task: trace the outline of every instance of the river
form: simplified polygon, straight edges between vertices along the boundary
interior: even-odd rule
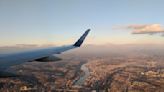
[[[76,81],[75,85],[82,86],[84,83],[86,78],[89,77],[90,73],[88,67],[87,69],[86,64],[84,64],[81,66],[81,70],[85,73],[83,77],[82,75],[77,82]]]

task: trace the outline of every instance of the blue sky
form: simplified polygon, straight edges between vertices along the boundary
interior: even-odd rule
[[[91,28],[92,31],[87,40],[86,44],[103,44],[112,43],[116,44],[143,43],[153,43],[151,44],[160,43],[164,43],[164,37],[157,35],[149,35],[145,34],[139,35],[132,35],[129,31],[120,29],[114,29],[114,27],[122,25],[141,24],[159,24],[164,25],[164,21],[163,18],[164,14],[163,9],[164,9],[163,0],[0,0],[0,46],[6,45],[25,44],[65,44],[74,42],[86,29]]]

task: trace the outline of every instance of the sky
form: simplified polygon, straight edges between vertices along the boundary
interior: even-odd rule
[[[58,45],[71,44],[75,42],[83,32],[89,28],[92,30],[87,39],[86,44],[130,44],[164,44],[164,34],[160,34],[164,32],[163,24],[164,26],[164,21],[163,17],[164,15],[163,8],[164,10],[163,0],[0,0],[0,46],[7,46],[19,44],[36,44],[40,45],[51,44]],[[159,34],[149,33],[146,31],[154,31],[154,30],[159,32]],[[132,34],[139,31],[145,31],[138,34]]]

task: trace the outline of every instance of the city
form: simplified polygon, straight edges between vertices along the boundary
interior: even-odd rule
[[[39,62],[32,62],[21,65],[16,66],[11,68],[13,70],[17,72],[17,74],[22,75],[22,76],[14,78],[0,78],[1,91],[7,90],[5,91],[13,91],[18,90],[23,91],[46,92],[44,91],[51,92],[89,92],[93,91],[100,92],[162,92],[164,89],[164,66],[163,59],[164,52],[162,51],[158,53],[154,54],[149,54],[152,52],[148,50],[144,54],[144,51],[133,53],[134,50],[140,50],[135,48],[131,50],[124,52],[120,52],[114,51],[112,52],[111,46],[107,47],[109,49],[105,51],[100,51],[100,47],[95,47],[100,54],[95,54],[87,53],[87,49],[93,49],[93,53],[95,51],[91,46],[82,48],[82,50],[76,50],[72,52],[59,56],[65,59],[59,61],[46,63],[42,62],[38,63]],[[110,52],[107,51],[110,50]]]

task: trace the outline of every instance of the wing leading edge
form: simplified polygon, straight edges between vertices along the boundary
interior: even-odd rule
[[[59,54],[68,50],[76,48],[81,46],[84,41],[90,30],[89,28],[80,38],[77,42],[74,43],[76,44],[64,46],[58,47],[54,47],[43,49],[36,50],[23,52],[19,53],[14,53],[10,54],[0,57],[0,70],[7,68],[14,65],[20,64],[25,62],[34,60],[42,58],[47,57],[54,54]]]

